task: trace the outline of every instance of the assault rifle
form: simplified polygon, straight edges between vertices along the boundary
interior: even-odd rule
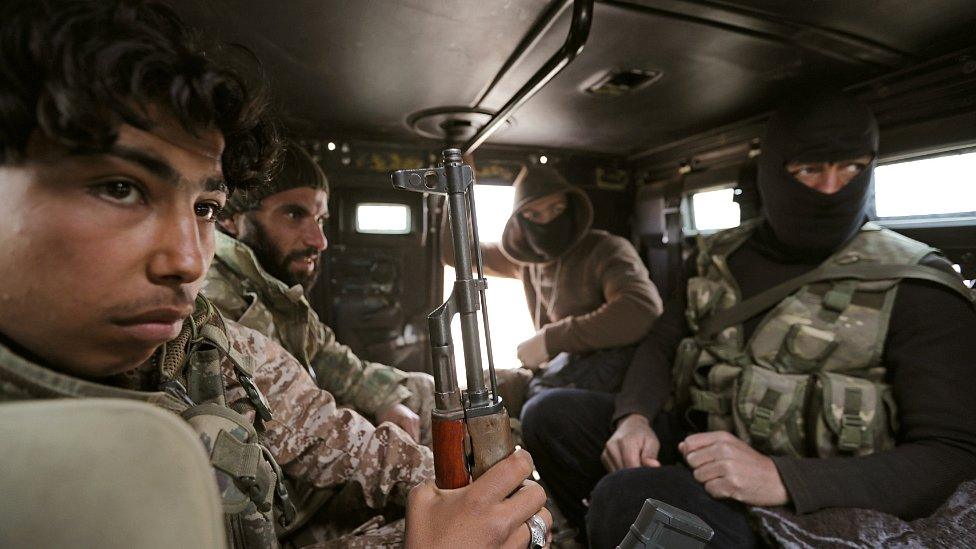
[[[468,484],[515,450],[508,415],[498,394],[488,320],[485,293],[487,285],[484,275],[473,192],[475,180],[473,167],[464,164],[460,149],[443,150],[443,164],[438,168],[395,171],[392,176],[394,188],[408,191],[446,195],[455,255],[456,279],[451,297],[427,316],[435,387],[435,404],[432,414],[432,434],[436,484],[440,489],[459,488]],[[459,314],[467,388],[463,393],[459,390],[455,365],[451,323],[455,315]],[[490,387],[486,387],[481,357],[481,344],[477,313],[480,308],[482,314],[487,354]],[[472,275],[472,249],[475,255],[476,279]]]

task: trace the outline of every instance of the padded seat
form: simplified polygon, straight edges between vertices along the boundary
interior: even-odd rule
[[[225,548],[226,544],[221,505],[212,470],[198,436],[177,416],[141,402],[109,399],[32,401],[0,404],[0,548],[33,547],[166,548]]]

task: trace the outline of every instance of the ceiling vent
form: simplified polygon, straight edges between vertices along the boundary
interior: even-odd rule
[[[615,97],[625,95],[647,86],[660,79],[663,74],[660,70],[630,69],[632,70],[614,70],[610,71],[600,78],[597,83],[586,88],[584,92],[594,95]]]

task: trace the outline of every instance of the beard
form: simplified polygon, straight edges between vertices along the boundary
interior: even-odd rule
[[[258,221],[245,217],[245,237],[239,238],[242,242],[250,247],[262,268],[270,275],[283,282],[290,287],[300,284],[307,293],[317,280],[321,270],[320,252],[314,248],[310,247],[285,253],[272,243],[265,229]],[[315,268],[309,272],[296,273],[290,270],[290,266],[294,261],[307,259],[311,257],[316,258]]]

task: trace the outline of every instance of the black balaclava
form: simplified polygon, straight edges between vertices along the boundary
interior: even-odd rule
[[[762,142],[762,153],[759,158],[758,180],[766,221],[764,232],[769,232],[788,253],[820,257],[827,256],[855,235],[868,217],[870,209],[868,203],[873,194],[873,176],[878,146],[877,122],[869,109],[857,100],[845,95],[831,94],[799,99],[787,103],[769,119]],[[839,191],[833,194],[825,194],[805,186],[788,173],[785,166],[791,162],[829,162],[855,158],[864,155],[873,155],[868,166]]]
[[[547,259],[553,259],[559,256],[574,242],[575,230],[575,218],[572,199],[568,199],[566,209],[558,216],[552,219],[549,223],[541,224],[533,222],[518,214],[518,220],[525,235],[526,241],[533,251]]]

